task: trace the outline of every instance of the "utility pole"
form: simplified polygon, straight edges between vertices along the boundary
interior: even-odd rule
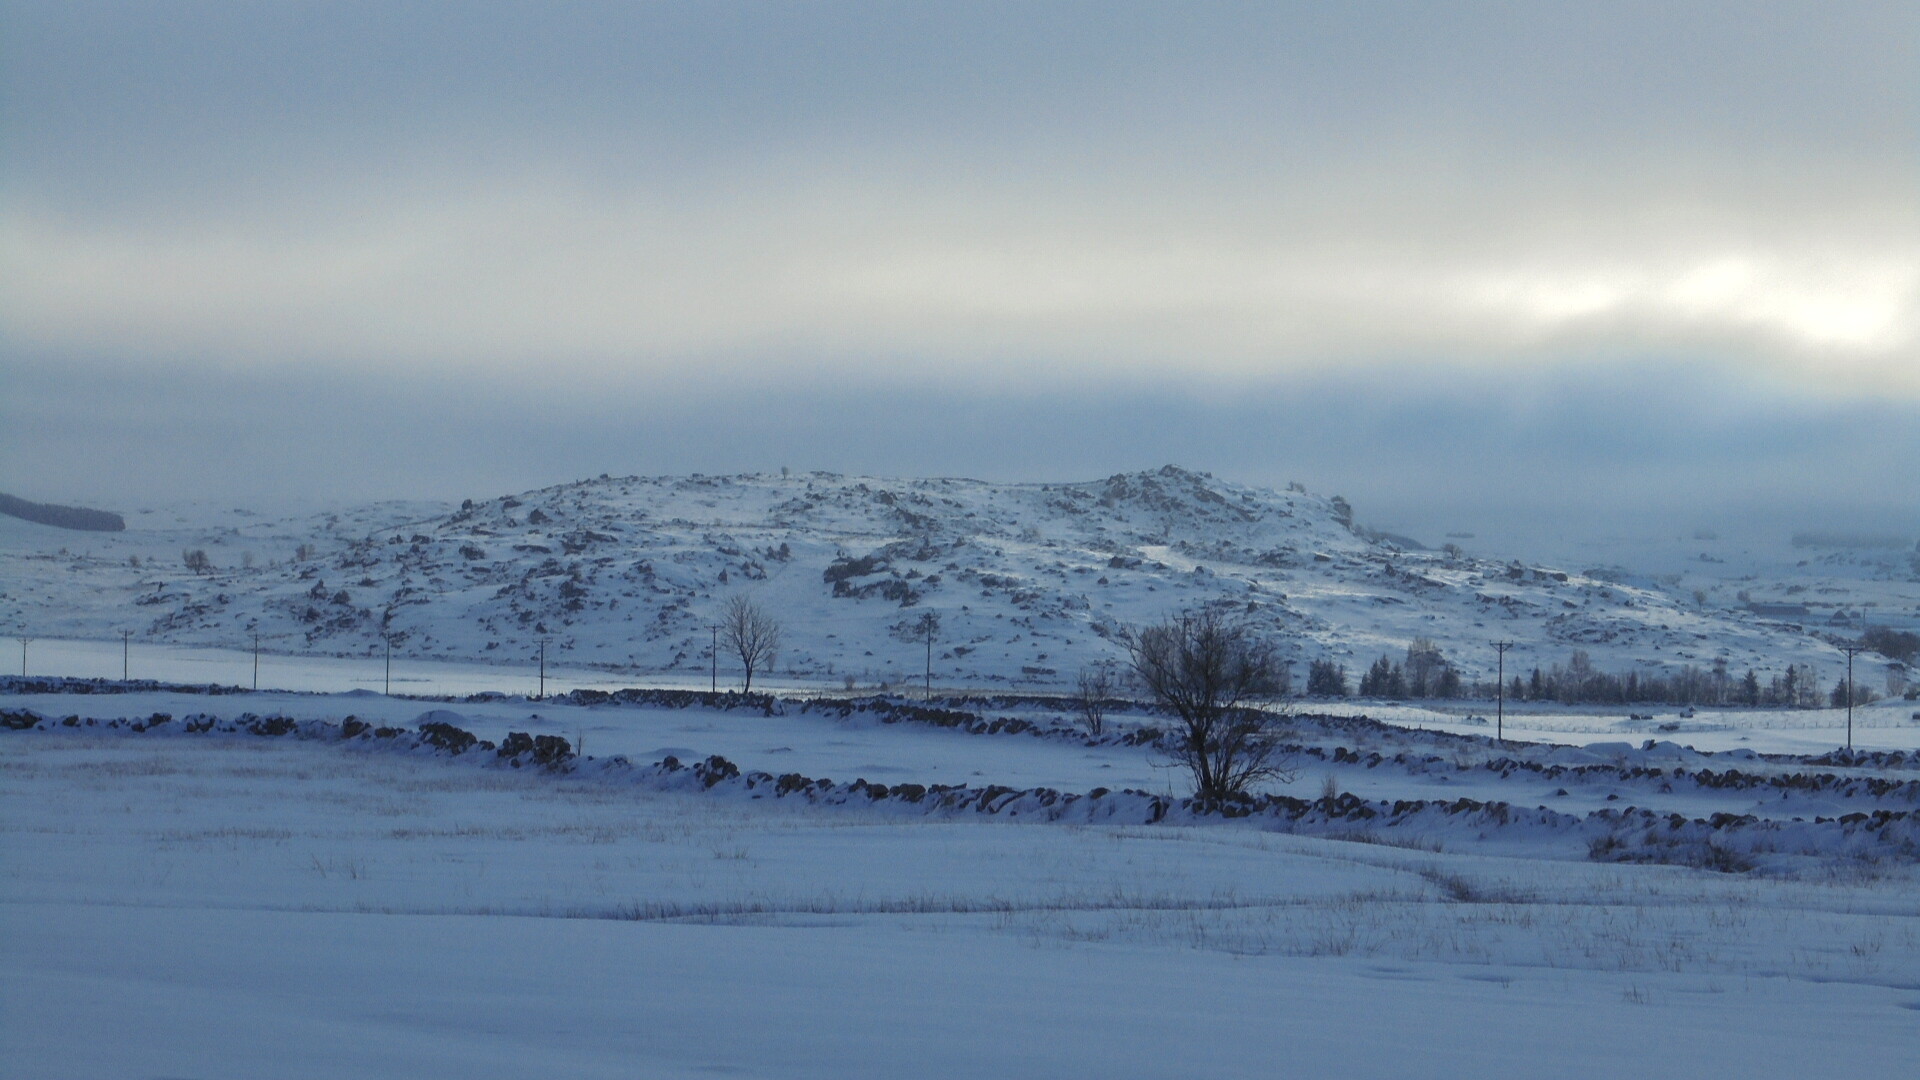
[[[717,694],[717,673],[718,639],[719,626],[715,624],[710,628],[712,632],[712,645],[710,653],[711,671],[711,679],[710,692]]]
[[[1847,737],[1846,748],[1850,756],[1853,749],[1853,721],[1854,685],[1854,656],[1865,647],[1858,643],[1838,646],[1846,654],[1848,663],[1847,686]]]
[[[539,642],[539,692],[535,700],[544,700],[545,663],[545,655],[547,640],[543,637]]]
[[[21,677],[25,678],[27,674],[27,649],[28,645],[32,639],[23,635],[18,638],[21,646],[22,660]]]
[[[260,643],[260,636],[257,630],[252,633],[253,643],[253,690],[258,691]]]
[[[131,631],[122,630],[123,644],[123,681],[127,681],[129,668],[130,639]]]
[[[931,701],[931,645],[939,627],[939,618],[934,612],[925,612],[916,625],[925,639],[926,651],[925,682],[925,699]]]
[[[1504,747],[1504,653],[1515,644],[1510,641],[1496,641],[1492,643],[1498,655],[1497,680],[1497,714],[1496,741]]]
[[[385,695],[390,696],[391,690],[391,640],[383,638],[385,649],[385,685],[383,691]]]

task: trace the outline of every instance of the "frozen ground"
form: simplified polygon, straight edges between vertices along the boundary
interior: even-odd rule
[[[1260,820],[1101,825],[982,814],[940,815],[894,801],[778,799],[606,767],[609,752],[737,753],[741,767],[883,781],[1062,786],[1170,784],[1146,749],[1024,733],[986,735],[789,704],[779,711],[515,702],[441,705],[369,695],[223,694],[6,695],[0,708],[102,719],[169,711],[179,719],[148,732],[53,725],[0,734],[0,898],[10,930],[0,948],[0,1032],[6,1075],[29,1076],[1213,1076],[1818,1077],[1839,1060],[1877,1076],[1920,1070],[1920,878],[1910,857],[1805,859],[1741,873],[1591,861],[1582,842],[1535,829],[1297,835]],[[1803,763],[1667,749],[1507,747],[1437,734],[1302,724],[1306,744],[1389,752],[1387,760],[1307,755],[1299,784],[1396,799],[1453,795],[1564,803],[1577,814],[1626,800],[1697,815],[1784,802],[1796,815],[1915,807],[1911,767],[1822,768],[1839,782],[1811,791],[1693,787],[1643,765],[1802,775]],[[557,773],[475,752],[455,758],[385,740],[184,732],[192,712],[395,723],[457,719],[482,736],[581,729],[596,764]],[[1585,762],[1592,771],[1552,777],[1496,763]]]
[[[1654,738],[1680,742],[1704,750],[1750,749],[1765,753],[1822,753],[1846,742],[1846,709],[1698,709],[1690,717],[1671,707],[1587,707],[1531,704],[1508,704],[1504,732],[1513,739],[1574,745]],[[393,690],[394,695],[424,697],[494,693],[533,697],[540,687],[538,667],[395,658],[390,677],[382,655],[349,658],[264,652],[260,659],[260,686],[305,693]],[[124,670],[134,679],[244,687],[253,685],[253,654],[249,651],[144,643],[132,644]],[[1490,734],[1495,726],[1492,702],[1405,702],[1302,700],[1294,706],[1302,710],[1372,718],[1404,726],[1471,734]],[[118,679],[124,669],[121,641],[34,640],[27,647],[32,675]],[[1854,746],[1874,750],[1920,749],[1920,703],[1890,698],[1854,709]],[[555,664],[546,669],[548,694],[581,688],[611,690],[637,685],[697,690],[710,687],[705,676],[650,676],[642,679]],[[767,689],[781,693],[815,694],[844,691],[813,681],[775,676],[763,681]],[[394,723],[413,719],[412,704],[391,709]],[[965,689],[944,681],[935,684],[939,694]],[[622,745],[617,752],[630,753],[649,748]],[[725,690],[735,683],[724,675],[719,684]],[[517,721],[527,710],[508,710]]]
[[[258,657],[258,686],[297,692],[339,693],[355,690],[391,690],[397,695],[465,695],[488,692],[536,696],[541,686],[539,664],[498,665],[395,658],[390,673],[383,653],[351,657],[292,655],[265,648]],[[27,671],[34,675],[85,678],[120,678],[123,672],[133,679],[246,687],[255,686],[255,655],[250,650],[187,646],[142,641],[124,646],[120,640],[104,641],[35,638],[27,646]],[[631,678],[555,664],[547,666],[548,689],[598,688],[609,689],[633,685]],[[648,679],[649,684],[708,689],[706,678]],[[11,672],[23,672],[16,639]]]
[[[1705,751],[1748,749],[1763,753],[1819,754],[1846,743],[1849,711],[1844,708],[1804,709],[1703,708],[1558,706],[1532,703],[1507,707],[1503,729],[1508,739],[1574,745],[1652,738],[1676,742]],[[1345,715],[1362,715],[1397,725],[1470,734],[1489,734],[1495,725],[1495,712],[1490,702],[1407,703],[1303,701],[1299,708]],[[1853,746],[1864,749],[1895,750],[1920,748],[1920,703],[1892,698],[1852,709]]]
[[[829,476],[604,478],[461,507],[395,503],[347,509],[134,508],[125,534],[77,534],[0,520],[0,620],[25,636],[30,675],[118,679],[127,629],[129,676],[190,687],[0,683],[0,1077],[940,1076],[1775,1077],[1920,1074],[1920,705],[1898,700],[1856,709],[1849,757],[1843,711],[1510,708],[1497,745],[1490,703],[1299,702],[1289,737],[1292,773],[1237,818],[1181,800],[1187,781],[1139,737],[1158,717],[1116,708],[1106,738],[1077,733],[1060,699],[947,697],[987,689],[1064,690],[1082,663],[1115,656],[1114,631],[1202,603],[1233,606],[1306,659],[1364,664],[1431,636],[1469,678],[1487,675],[1493,637],[1520,639],[1508,671],[1587,650],[1602,670],[1811,665],[1825,688],[1843,671],[1835,649],[1861,622],[1920,628],[1920,573],[1906,549],[1793,547],[1708,536],[1581,550],[1551,566],[1416,549],[1356,526],[1340,499],[1242,487],[1172,468],[1085,484],[1012,485]],[[777,610],[789,629],[774,700],[563,692],[707,688],[712,612],[739,593]],[[898,698],[846,700],[846,684],[913,686],[925,653],[901,628],[926,611],[941,615],[933,712]],[[1862,656],[1862,684],[1891,686],[1885,662]],[[1805,605],[1805,617],[1761,617],[1751,604]],[[206,693],[252,683],[257,629],[262,693]],[[188,573],[182,551],[204,548],[213,572]],[[457,754],[441,724],[486,741]],[[533,656],[550,641],[545,701]],[[389,682],[381,635],[398,640]]]

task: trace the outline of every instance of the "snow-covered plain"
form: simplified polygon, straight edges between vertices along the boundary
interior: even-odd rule
[[[1296,835],[1261,820],[1094,824],[981,814],[943,815],[893,801],[760,798],[734,784],[655,783],[611,766],[605,754],[728,754],[744,768],[902,783],[1179,787],[1149,749],[1051,734],[979,734],[790,702],[777,709],[420,701],[371,695],[8,693],[0,706],[55,717],[179,717],[148,732],[55,724],[0,734],[0,896],[11,928],[0,951],[0,1016],[11,1076],[999,1075],[1004,1076],[1816,1076],[1841,1059],[1883,1076],[1920,1069],[1920,878],[1910,857],[1788,859],[1742,873],[1591,861],[1584,842],[1521,828]],[[1304,754],[1296,786],[1387,798],[1497,798],[1581,814],[1624,801],[1687,814],[1915,809],[1918,774],[1906,766],[1821,769],[1895,782],[1885,795],[1712,788],[1605,767],[1684,764],[1695,771],[1806,772],[1800,764],[1668,749],[1532,747],[1301,720],[1305,745],[1389,752],[1388,761]],[[186,732],[193,713],[457,724],[495,740],[509,730],[582,737],[595,760],[568,773],[402,746],[402,740]],[[1550,777],[1497,764],[1504,759],[1590,763],[1601,771]],[[1001,712],[1045,721],[1044,707],[1014,704]],[[1123,731],[1152,719],[1123,712]]]
[[[1785,1076],[1920,1075],[1920,705],[1896,698],[1855,709],[1850,757],[1844,711],[1510,706],[1497,744],[1492,702],[1292,701],[1289,774],[1244,818],[1182,802],[1188,781],[1138,735],[1164,721],[1138,706],[1114,709],[1106,737],[1086,738],[1060,693],[1082,664],[1116,657],[1115,630],[1211,603],[1278,635],[1296,659],[1364,664],[1430,637],[1469,678],[1490,676],[1492,637],[1520,639],[1507,671],[1587,650],[1600,670],[1811,665],[1830,687],[1857,622],[1920,626],[1920,576],[1905,551],[1692,539],[1585,551],[1559,566],[1418,549],[1357,527],[1340,499],[1247,488],[1171,467],[1087,484],[1017,485],[826,476],[608,478],[454,506],[137,508],[124,534],[78,534],[0,518],[0,617],[25,643],[25,679],[0,681],[0,1075],[28,1077],[486,1076]],[[708,688],[712,614],[734,594],[776,610],[789,635],[779,668],[754,680],[783,698],[566,692]],[[873,691],[916,687],[924,653],[907,626],[927,611],[941,617],[931,712]],[[1760,617],[1747,603],[1807,603],[1806,618]],[[549,768],[519,735],[567,745]],[[537,700],[536,641],[549,642],[546,699]],[[441,724],[487,741],[455,754]],[[1863,655],[1859,679],[1878,687],[1887,664]],[[206,549],[213,573],[186,572],[187,549]]]
[[[1507,704],[1503,732],[1512,739],[1574,745],[1654,738],[1683,742],[1701,749],[1816,754],[1846,743],[1847,709],[1700,708],[1689,716],[1672,707],[1561,706],[1541,703]],[[357,690],[388,691],[399,697],[452,697],[489,693],[534,697],[542,686],[537,665],[503,665],[395,658],[390,669],[384,656],[341,657],[261,653],[259,685],[303,693],[342,693]],[[140,642],[123,649],[122,641],[34,640],[27,646],[33,675],[92,679],[130,677],[164,682],[253,687],[255,658],[250,651]],[[1471,734],[1489,734],[1496,727],[1494,702],[1403,701],[1299,699],[1295,708],[1337,715],[1362,716],[1405,726]],[[1920,749],[1920,703],[1885,698],[1853,710],[1853,745],[1868,750]],[[705,691],[711,684],[707,675],[654,675],[641,680],[609,672],[552,665],[547,669],[545,687],[550,694],[575,689],[618,690],[636,685]],[[808,695],[846,692],[811,680],[777,675],[755,683],[775,693]],[[399,705],[386,720],[411,721],[411,705]],[[730,672],[718,682],[723,690],[738,684]],[[952,689],[944,680],[934,687],[939,695]]]
[[[307,693],[340,693],[356,690],[392,691],[396,695],[432,696],[495,693],[537,696],[542,685],[539,664],[508,665],[394,658],[391,665],[382,653],[360,656],[292,655],[263,648],[259,655],[257,682],[255,653],[247,650],[156,643],[35,638],[26,645],[28,663],[21,665],[19,643],[14,641],[13,671],[24,674],[79,678],[132,678],[174,683],[266,688]],[[554,664],[545,669],[547,689],[619,689],[635,684],[630,677]],[[649,685],[708,689],[707,678],[649,679]]]

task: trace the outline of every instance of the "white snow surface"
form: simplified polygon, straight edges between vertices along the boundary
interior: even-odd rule
[[[1681,710],[1672,707],[1555,705],[1507,703],[1502,730],[1509,739],[1580,746],[1595,742],[1643,741],[1651,736],[1708,750],[1746,749],[1764,753],[1819,754],[1846,744],[1847,709],[1733,708]],[[707,675],[632,675],[555,665],[547,669],[544,684],[534,663],[513,666],[382,656],[334,657],[263,652],[258,659],[260,687],[300,693],[389,692],[400,698],[462,697],[488,693],[530,698],[578,689],[619,690],[637,686],[705,691],[711,683]],[[250,651],[162,644],[33,639],[29,644],[30,669],[35,675],[88,679],[118,679],[124,671],[136,680],[235,687],[254,686],[256,658]],[[1403,726],[1477,735],[1495,732],[1494,702],[1295,699],[1289,706],[1300,711],[1366,717]],[[1853,709],[1853,746],[1869,750],[1920,749],[1920,705],[1901,699],[1885,699]],[[777,675],[764,681],[765,689],[784,694],[848,696],[844,690],[799,678]],[[411,719],[413,705],[404,704],[381,716],[395,723]],[[1072,711],[1071,702],[1063,695],[1055,712]],[[733,689],[736,679],[720,680],[721,690]]]
[[[7,1076],[1086,1076],[1807,1077],[1843,1059],[1879,1076],[1920,1069],[1920,877],[1910,859],[1820,859],[1742,873],[1588,861],[1583,847],[1530,825],[1297,836],[1258,819],[1149,824],[929,812],[897,801],[816,802],[619,766],[604,754],[671,740],[688,758],[737,747],[743,765],[907,782],[1036,783],[1157,775],[1144,748],[836,717],[802,701],[765,711],[500,701],[434,704],[372,695],[150,693],[9,695],[0,707],[99,719],[169,710],[177,719],[146,732],[59,724],[0,734],[0,893],[10,932],[0,939],[0,1035]],[[1675,788],[1623,773],[1556,777],[1485,767],[1497,758],[1784,772],[1804,767],[1745,754],[1726,761],[1676,746],[1498,747],[1430,732],[1320,728],[1301,722],[1307,743],[1412,754],[1419,767],[1312,758],[1300,781],[1385,797],[1501,797],[1520,805],[1558,782],[1570,813],[1607,805],[1603,792],[1688,813],[1755,808],[1771,795]],[[193,713],[460,724],[478,733],[583,731],[594,761],[557,773],[476,750],[454,758],[395,739],[186,732]],[[1880,798],[1809,792],[1792,810],[1914,808],[1911,784]],[[1902,782],[1905,768],[1824,770]]]
[[[1579,566],[1427,551],[1359,529],[1333,497],[1248,488],[1172,467],[1074,485],[793,475],[600,479],[455,506],[136,507],[123,534],[69,532],[0,517],[0,608],[31,676],[120,677],[251,687],[257,634],[260,692],[9,685],[0,735],[0,1077],[992,1076],[997,1077],[1791,1077],[1920,1074],[1920,704],[1894,699],[1854,709],[1851,758],[1844,710],[1507,707],[1498,744],[1492,702],[1293,701],[1291,774],[1245,819],[1191,809],[1185,777],[1128,735],[1166,721],[1139,707],[1115,708],[1106,739],[1076,733],[1064,698],[946,699],[950,692],[1064,691],[1084,664],[1118,658],[1118,629],[1213,604],[1276,634],[1298,663],[1329,658],[1358,669],[1428,637],[1471,679],[1492,676],[1492,639],[1517,640],[1507,674],[1586,650],[1600,671],[1809,666],[1831,687],[1861,621],[1920,628],[1920,577],[1904,550],[1691,539],[1582,548]],[[784,699],[538,700],[537,642],[548,642],[546,691],[709,687],[712,620],[733,595],[748,595],[785,623],[781,660],[754,683]],[[1004,728],[986,735],[917,720],[902,699],[840,698],[918,684],[926,654],[909,627],[937,613],[933,704]],[[582,755],[555,769],[479,747],[457,755],[423,744],[420,726],[445,724],[500,745],[514,733],[563,739]],[[1748,602],[1807,605],[1804,617],[1754,615]],[[1877,687],[1888,665],[1863,653],[1856,677]],[[214,573],[187,573],[183,551],[206,550]]]

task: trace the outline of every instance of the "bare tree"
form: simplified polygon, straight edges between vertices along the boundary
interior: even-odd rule
[[[1214,611],[1202,610],[1128,632],[1125,639],[1134,677],[1177,720],[1176,729],[1162,740],[1161,748],[1194,777],[1196,796],[1205,800],[1243,798],[1254,784],[1273,779],[1290,780],[1294,774],[1279,745],[1286,716],[1251,707],[1252,701],[1278,692],[1285,669],[1271,642]]]
[[[198,574],[207,574],[212,572],[212,564],[204,549],[191,549],[183,551],[183,563],[189,571]]]
[[[1117,678],[1111,661],[1102,662],[1081,668],[1078,676],[1076,705],[1082,725],[1090,736],[1101,736],[1104,732],[1104,723],[1108,702],[1118,693]]]
[[[781,624],[744,596],[735,596],[729,603],[720,623],[719,634],[722,643],[741,660],[745,676],[743,690],[749,692],[754,671],[770,667],[778,653],[781,641]]]

